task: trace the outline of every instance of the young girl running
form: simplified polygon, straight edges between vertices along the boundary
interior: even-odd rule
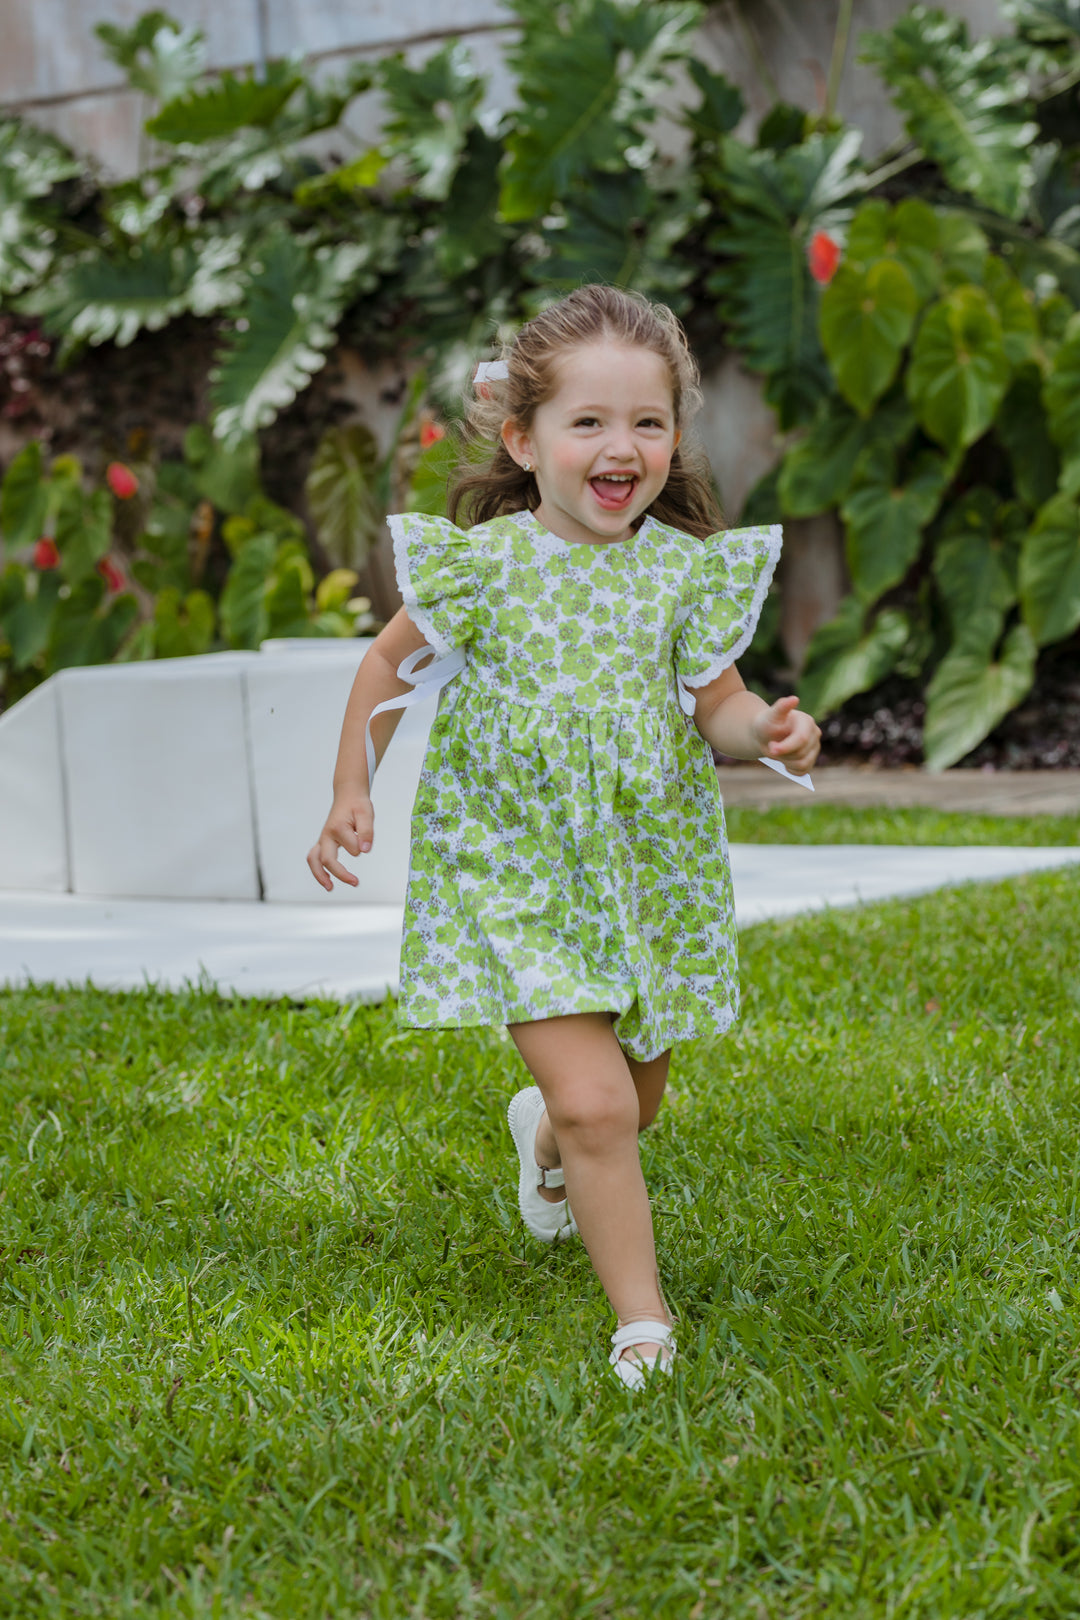
[[[738,1010],[734,909],[721,805],[709,745],[733,757],[767,757],[803,773],[817,758],[819,730],[791,696],[769,705],[746,689],[733,663],[750,642],[781,546],[779,527],[723,530],[707,474],[680,444],[699,397],[696,367],[671,311],[607,286],[576,290],[524,326],[499,363],[479,369],[471,425],[490,445],[488,464],[463,476],[450,495],[450,521],[411,513],[390,518],[403,607],[366,653],[347,704],[329,817],[307,863],[322,887],[358,882],[337,854],[365,855],[374,841],[370,781],[402,708],[426,678],[449,685],[433,725],[412,821],[412,853],[401,962],[400,1019],[411,1027],[506,1025],[536,1084],[513,1097],[507,1115],[519,1159],[519,1208],[530,1232],[548,1243],[579,1232],[618,1321],[609,1362],[631,1389],[674,1357],[673,1324],[658,1281],[651,1212],[636,1140],[661,1107],[673,1042],[726,1030]]]

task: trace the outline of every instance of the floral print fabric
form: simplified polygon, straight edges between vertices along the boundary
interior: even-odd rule
[[[447,520],[412,513],[390,517],[399,583],[408,614],[438,655],[464,646],[468,666],[444,691],[432,732],[413,815],[411,864],[401,959],[400,1020],[411,1027],[498,1025],[591,1011],[613,1011],[618,1039],[630,1056],[647,1061],[682,1039],[726,1029],[738,1013],[738,986],[733,901],[721,802],[709,748],[681,711],[677,682],[691,689],[714,681],[750,643],[780,549],[780,527],[731,530],[701,541],[649,519],[626,542],[587,544],[564,542],[523,511],[462,532]]]

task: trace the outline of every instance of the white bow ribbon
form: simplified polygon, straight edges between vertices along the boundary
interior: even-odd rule
[[[399,666],[397,672],[398,678],[409,683],[411,689],[405,693],[376,705],[368,719],[365,734],[369,794],[375,777],[377,761],[371,734],[371,721],[379,714],[409,707],[440,689],[465,669],[467,660],[464,649],[457,648],[442,657],[436,657],[431,646],[423,645],[408,656]],[[419,660],[430,656],[433,661],[422,669],[416,670]]]

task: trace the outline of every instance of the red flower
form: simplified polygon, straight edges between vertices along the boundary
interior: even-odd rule
[[[445,438],[445,428],[439,423],[432,421],[425,421],[420,430],[420,447],[425,450],[435,443]]]
[[[117,498],[126,500],[133,496],[138,490],[138,480],[128,467],[118,462],[111,462],[106,469],[106,480],[110,489]]]
[[[121,591],[126,583],[125,575],[115,560],[110,556],[106,556],[97,563],[97,571],[104,578],[109,592],[115,594]]]
[[[60,562],[60,556],[57,546],[52,538],[43,535],[35,545],[33,552],[33,566],[40,571],[47,571],[58,567]]]
[[[834,274],[841,258],[841,248],[826,232],[818,231],[813,236],[809,244],[808,257],[810,273],[818,283],[828,283]]]

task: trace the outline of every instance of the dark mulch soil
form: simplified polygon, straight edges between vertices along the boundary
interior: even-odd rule
[[[1080,768],[1080,637],[1042,655],[1036,683],[1026,700],[959,764],[965,767],[998,770]],[[922,734],[925,706],[920,689],[913,683],[890,679],[874,690],[853,699],[822,724],[822,764],[861,764],[885,768],[922,763]]]

